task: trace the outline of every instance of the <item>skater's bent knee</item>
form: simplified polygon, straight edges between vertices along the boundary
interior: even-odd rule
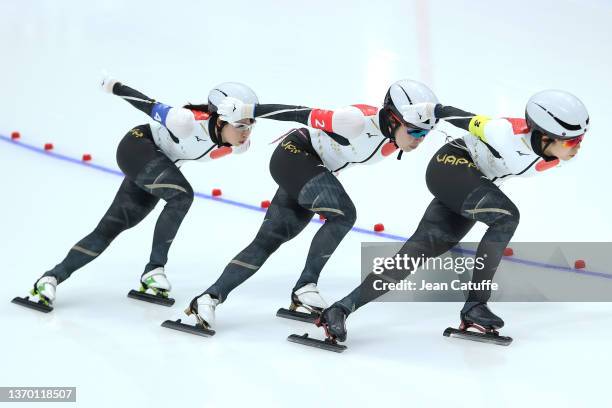
[[[194,200],[194,194],[193,189],[189,188],[175,195],[171,198],[167,200],[167,203],[173,207],[178,208],[185,210],[185,211],[189,209],[192,204]]]
[[[351,228],[355,223],[357,218],[356,209],[351,201],[342,205],[337,205],[334,207],[328,207],[316,208],[312,210],[324,216],[328,220],[332,222],[336,222],[344,224]]]
[[[518,209],[514,203],[508,199],[503,206],[500,206],[502,211],[494,218],[494,222],[489,225],[501,226],[505,229],[514,231],[518,227],[520,220],[520,213]]]
[[[486,191],[483,195],[481,191],[475,191],[475,194],[467,199],[463,206],[462,211],[466,216],[475,220],[485,223],[490,226],[495,225],[505,225],[509,227],[514,227],[518,226],[520,219],[520,212],[514,203],[499,189]]]

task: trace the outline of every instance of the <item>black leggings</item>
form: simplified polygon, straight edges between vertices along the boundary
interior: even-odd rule
[[[474,268],[471,282],[480,282],[492,279],[499,264],[504,250],[514,233],[519,223],[519,211],[512,201],[496,186],[480,172],[474,164],[462,141],[457,140],[443,146],[434,156],[429,163],[426,174],[426,183],[434,198],[426,210],[415,232],[400,250],[398,254],[416,258],[424,254],[426,258],[440,256],[460,242],[477,221],[487,224],[488,228],[477,249],[476,257],[484,259],[482,268]],[[362,283],[347,296],[334,304],[342,308],[348,314],[387,292],[374,289],[374,281],[382,279],[392,282],[401,280],[408,277],[409,269],[389,269],[380,274],[369,274]],[[469,293],[467,302],[486,302],[490,296],[490,290],[474,290]]]
[[[60,282],[66,280],[74,272],[99,256],[120,233],[136,225],[150,213],[161,198],[167,202],[160,214],[155,228],[152,249],[149,262],[145,267],[144,273],[166,264],[168,251],[181,223],[193,200],[194,194],[190,185],[172,161],[159,150],[153,141],[149,125],[142,125],[130,130],[124,137],[117,148],[117,163],[126,176],[123,181],[110,207],[97,226],[92,232],[72,247],[64,260],[43,275],[54,276]]]
[[[293,130],[278,146],[271,157],[270,168],[271,174],[279,186],[255,239],[230,262],[216,282],[204,292],[209,294],[223,302],[232,290],[252,276],[281,245],[298,235],[308,224],[315,213],[322,214],[326,219],[313,238],[304,268],[293,290],[299,289],[309,283],[316,283],[323,268],[330,257],[356,220],[356,210],[351,200],[340,183],[323,164],[310,145],[307,128]]]

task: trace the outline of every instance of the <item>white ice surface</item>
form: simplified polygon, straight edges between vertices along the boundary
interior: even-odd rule
[[[457,323],[459,304],[430,304],[376,303],[363,308],[349,319],[349,350],[341,355],[295,345],[284,340],[290,333],[321,335],[318,329],[274,317],[276,309],[288,305],[289,294],[316,226],[311,226],[299,237],[282,247],[255,276],[234,292],[218,310],[217,334],[211,338],[202,338],[160,328],[161,321],[183,317],[182,310],[193,296],[208,287],[239,248],[245,246],[260,224],[263,214],[197,198],[173,246],[171,261],[167,266],[177,303],[171,309],[127,299],[126,292],[136,285],[148,252],[155,214],[117,239],[101,257],[75,274],[59,288],[56,309],[47,315],[21,308],[8,302],[13,295],[22,295],[43,270],[58,261],[75,241],[93,228],[121,179],[33,153],[2,143],[0,160],[16,171],[5,179],[5,189],[18,199],[3,202],[3,260],[0,310],[3,359],[0,382],[4,386],[43,385],[76,386],[79,406],[109,406],[121,401],[122,406],[235,406],[391,406],[398,403],[419,406],[487,404],[494,400],[501,407],[527,406],[545,403],[561,407],[594,406],[607,398],[608,373],[612,358],[608,350],[612,324],[612,304],[496,304],[494,310],[508,322],[505,332],[516,339],[509,348],[444,338],[441,330]],[[358,282],[360,234],[350,233],[328,264],[319,284],[328,300],[340,298]],[[43,183],[39,174],[18,171],[24,164],[35,165],[46,178]]]
[[[406,406],[573,406],[608,406],[612,304],[497,304],[493,309],[507,321],[505,332],[516,340],[507,348],[444,338],[441,330],[457,323],[459,304],[371,304],[349,318],[349,348],[342,356],[286,342],[287,334],[319,331],[274,317],[277,307],[287,306],[290,290],[302,266],[315,225],[281,248],[255,277],[234,292],[218,312],[218,334],[209,340],[160,328],[162,320],[181,317],[186,302],[215,280],[227,262],[253,238],[264,214],[197,199],[174,242],[168,267],[177,304],[171,309],[126,299],[126,292],[135,286],[148,254],[156,212],[136,228],[119,237],[106,253],[59,287],[56,311],[46,316],[8,303],[13,296],[23,295],[37,277],[62,259],[68,249],[95,226],[118,188],[119,178],[0,143],[3,195],[0,204],[0,301],[0,386],[77,386],[78,406],[277,406],[281,407]],[[129,128],[146,119],[126,103],[96,89],[101,68],[150,96],[170,104],[204,101],[209,88],[222,81],[243,81],[255,89],[262,102],[332,107],[355,103],[379,104],[389,83],[404,76],[429,82],[443,103],[489,115],[521,115],[528,96],[544,88],[564,88],[581,97],[591,113],[592,125],[576,162],[541,177],[509,182],[505,189],[521,210],[521,224],[514,238],[519,241],[612,241],[608,171],[610,71],[611,5],[606,1],[515,1],[503,4],[484,1],[291,2],[271,1],[200,2],[122,1],[0,1],[0,134],[20,130],[26,143],[54,142],[57,151],[75,157],[91,152],[95,162],[113,168],[116,144]],[[358,226],[368,227],[383,221],[388,232],[409,236],[431,197],[423,181],[427,161],[444,140],[432,134],[418,151],[373,167],[355,168],[340,178],[359,209]],[[205,165],[185,165],[185,173],[198,192],[222,187],[225,197],[255,204],[272,196],[275,186],[267,170],[272,141],[292,125],[260,120],[253,134],[253,148],[248,154]],[[329,301],[345,295],[359,281],[359,244],[365,237],[351,232],[324,269],[319,287]],[[478,239],[484,229],[476,227],[467,239]]]

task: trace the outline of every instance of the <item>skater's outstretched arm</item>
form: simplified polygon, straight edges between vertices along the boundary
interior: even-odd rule
[[[348,106],[333,110],[327,110],[295,105],[271,104],[244,104],[240,101],[233,98],[226,98],[218,107],[221,119],[232,123],[247,118],[260,118],[296,122],[313,128],[320,129],[330,134],[336,134],[348,139],[359,136],[365,128],[365,115],[361,109],[355,106]]]
[[[452,106],[447,106],[440,104],[436,104],[434,110],[434,117],[437,119],[442,119],[450,123],[455,126],[465,130],[469,130],[470,123],[477,115],[473,113],[462,110]]]
[[[409,123],[424,123],[429,121],[433,122],[441,119],[446,121],[455,126],[470,132],[470,124],[474,118],[480,116],[473,113],[465,111],[455,107],[425,102],[400,106],[400,110],[404,120]]]
[[[520,159],[522,151],[531,150],[530,146],[526,145],[521,135],[528,132],[524,119],[494,118],[469,112],[450,106],[428,103],[402,106],[402,112],[405,120],[411,120],[422,121],[432,119],[436,120],[441,119],[446,121],[455,126],[467,131],[485,143],[489,149],[496,158],[504,158],[504,162],[511,172],[522,172],[526,164]]]
[[[186,138],[192,135],[196,122],[193,112],[187,109],[174,107],[161,103],[122,83],[113,79],[105,78],[102,83],[103,90],[123,98],[127,102],[167,128],[173,135],[179,138]]]
[[[271,119],[283,121],[292,121],[300,123],[313,128],[319,129],[337,134],[349,139],[359,136],[363,132],[365,125],[365,116],[361,110],[354,106],[348,106],[333,110],[327,110],[300,106],[269,104],[255,106],[254,113],[255,117]]]

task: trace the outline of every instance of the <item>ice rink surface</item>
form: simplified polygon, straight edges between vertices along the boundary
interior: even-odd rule
[[[316,224],[280,249],[252,279],[236,290],[218,310],[216,336],[201,338],[160,328],[162,320],[179,318],[188,301],[215,281],[228,261],[254,237],[264,213],[197,198],[173,245],[167,270],[174,287],[175,307],[167,308],[127,299],[126,292],[135,287],[149,252],[153,227],[159,208],[137,227],[120,236],[104,254],[59,287],[56,309],[46,316],[8,303],[13,296],[24,295],[38,276],[61,260],[71,246],[94,227],[112,200],[120,181],[118,176],[60,160],[0,140],[0,164],[4,195],[0,204],[1,258],[0,312],[2,363],[0,386],[77,386],[77,406],[264,406],[277,407],[412,406],[416,407],[493,405],[503,407],[550,405],[560,407],[608,405],[612,304],[581,303],[501,303],[491,306],[507,322],[503,332],[516,340],[509,348],[444,338],[441,331],[458,323],[459,304],[374,303],[348,318],[348,350],[341,355],[291,344],[284,339],[291,333],[321,335],[315,327],[274,317],[276,309],[288,306],[290,290],[300,273]],[[379,105],[389,84],[403,77],[428,82],[443,103],[488,115],[520,116],[528,96],[544,88],[561,88],[578,94],[590,111],[592,127],[575,162],[537,178],[512,180],[503,188],[522,211],[515,241],[611,241],[610,191],[608,187],[609,79],[612,5],[605,1],[516,1],[509,5],[480,1],[412,1],[380,2],[206,2],[108,1],[95,4],[72,1],[0,2],[0,135],[21,130],[23,143],[39,146],[52,141],[57,152],[75,158],[90,152],[96,164],[113,169],[116,144],[127,130],[147,119],[123,101],[96,89],[101,68],[148,95],[171,105],[204,101],[209,88],[222,81],[242,81],[256,90],[262,102],[297,104],[329,108],[355,103]],[[358,209],[358,226],[368,228],[381,221],[389,233],[410,236],[431,196],[424,183],[424,169],[432,154],[445,142],[439,131],[414,152],[375,166],[350,169],[340,177]],[[184,172],[197,192],[222,187],[225,198],[255,205],[272,197],[276,187],[267,170],[273,140],[293,125],[260,120],[254,131],[251,152],[212,163],[184,165]],[[327,264],[318,286],[329,301],[342,297],[359,282],[359,243],[378,239],[351,232]],[[477,227],[466,239],[477,240],[484,230]]]

